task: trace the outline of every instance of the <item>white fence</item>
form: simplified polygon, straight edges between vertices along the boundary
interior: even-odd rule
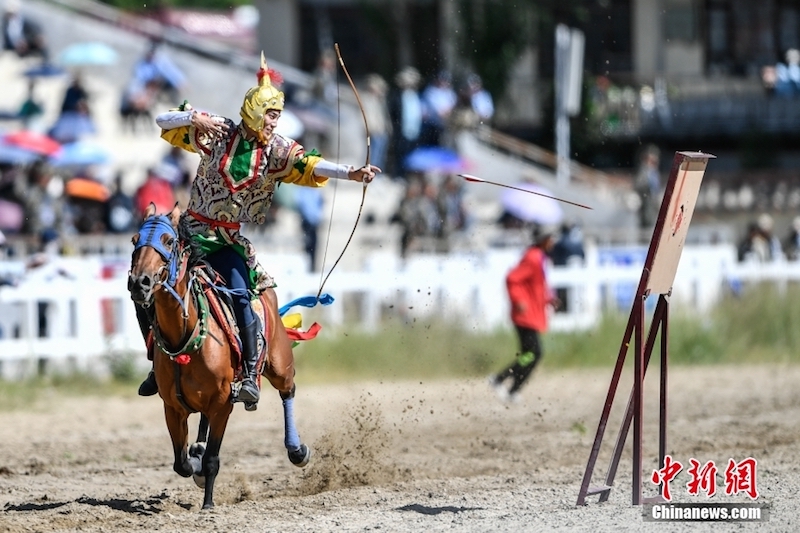
[[[127,289],[128,259],[90,258],[61,258],[22,276],[16,286],[0,286],[0,376],[11,379],[28,373],[37,365],[65,365],[86,370],[106,354],[130,352],[141,354],[144,367],[144,348]],[[493,251],[481,254],[456,256],[418,256],[404,261],[391,254],[372,254],[360,272],[334,271],[325,288],[338,300],[333,306],[303,312],[324,325],[323,334],[334,334],[343,326],[377,330],[385,316],[398,316],[408,320],[436,316],[459,321],[466,331],[480,331],[509,326],[504,276],[518,259],[521,251]],[[550,328],[561,331],[592,328],[605,310],[629,311],[646,252],[643,247],[601,248],[588,247],[585,264],[552,269],[549,274],[550,284],[567,291],[566,311],[553,314]],[[723,291],[737,283],[766,280],[782,283],[800,279],[800,263],[737,264],[735,249],[730,245],[685,247],[671,296],[674,307],[704,311],[715,303]],[[262,257],[262,262],[278,281],[277,291],[281,304],[299,296],[317,294],[321,276],[306,272],[303,255]],[[5,262],[0,265],[13,272],[14,264]]]

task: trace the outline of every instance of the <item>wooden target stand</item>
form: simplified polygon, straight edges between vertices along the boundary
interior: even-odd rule
[[[577,500],[577,506],[586,505],[587,496],[599,495],[599,503],[608,500],[631,424],[633,426],[632,505],[662,501],[663,485],[659,486],[659,496],[643,499],[642,469],[643,389],[645,375],[655,344],[656,336],[660,331],[659,467],[663,469],[667,443],[667,394],[669,298],[686,236],[699,193],[699,188],[709,160],[715,156],[698,152],[676,152],[660,209],[618,356]],[[626,410],[603,485],[590,486],[591,481],[623,368],[631,337],[634,343],[634,379]],[[645,300],[656,293],[658,298],[648,334],[645,341]]]

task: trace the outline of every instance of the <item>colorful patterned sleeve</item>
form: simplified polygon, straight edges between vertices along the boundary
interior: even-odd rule
[[[322,158],[316,150],[305,152],[304,148],[298,143],[293,144],[289,158],[293,162],[291,172],[280,181],[287,183],[310,187],[321,187],[326,185],[328,178],[314,175],[314,169]]]
[[[210,143],[211,139],[207,136],[201,133],[193,126],[189,125],[168,129],[162,129],[160,137],[172,145],[193,153],[210,154]],[[235,125],[231,120],[221,116],[215,115],[210,115],[220,122],[228,123],[229,128],[232,132]]]
[[[191,144],[192,126],[183,126],[177,128],[161,131],[161,138],[165,140],[170,144],[190,152],[197,152],[197,149]]]

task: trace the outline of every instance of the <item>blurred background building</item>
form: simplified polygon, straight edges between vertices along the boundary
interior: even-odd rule
[[[66,71],[64,78],[23,75],[36,66],[31,58],[4,54],[7,77],[19,76],[17,85],[3,83],[2,108],[12,111],[25,101],[25,94],[59,100],[73,71],[95,85],[92,117],[97,141],[110,153],[113,167],[105,175],[121,174],[120,186],[132,195],[164,154],[154,132],[122,132],[118,118],[106,116],[132,88],[132,71],[155,48],[183,77],[155,92],[142,83],[136,101],[153,107],[132,109],[148,125],[151,114],[187,98],[197,107],[236,117],[242,93],[252,84],[258,51],[265,50],[271,65],[282,71],[290,104],[285,122],[300,139],[323,147],[334,159],[357,160],[365,153],[360,114],[340,71],[333,76],[337,103],[315,92],[322,59],[338,42],[349,70],[360,87],[375,74],[388,82],[388,101],[398,72],[411,67],[419,74],[419,92],[444,75],[458,103],[470,98],[469,79],[493,100],[493,115],[466,119],[457,102],[442,143],[465,161],[461,167],[419,169],[438,185],[455,168],[507,183],[532,180],[557,195],[595,206],[591,213],[565,208],[564,217],[583,226],[586,237],[608,242],[646,240],[650,230],[636,222],[643,200],[634,187],[644,153],[659,151],[657,172],[663,185],[675,150],[700,150],[715,154],[701,192],[691,239],[737,241],[762,212],[771,214],[776,234],[788,232],[800,206],[800,143],[800,0],[569,0],[522,3],[506,0],[264,0],[227,2],[166,0],[146,4],[125,0],[5,0],[11,9],[38,23],[50,51],[49,63]],[[557,164],[554,120],[555,28],[561,23],[585,35],[579,112],[571,117],[570,180],[564,185],[553,178]],[[507,241],[482,231],[502,217],[499,192],[470,186],[462,192],[478,247]],[[102,66],[59,64],[58,50],[86,41],[106,44],[116,57]],[[378,225],[391,219],[405,193],[403,181],[367,214]],[[32,122],[10,115],[0,127],[10,133]],[[366,231],[364,241],[403,231]],[[45,104],[40,120],[56,121]],[[393,178],[400,171],[388,165]]]
[[[595,323],[601,309],[629,305],[675,151],[704,151],[718,156],[708,165],[687,241],[689,278],[695,310],[743,279],[800,279],[800,31],[800,0],[387,0],[107,0],[2,0],[3,51],[0,58],[0,331],[11,332],[19,355],[31,351],[20,341],[38,328],[56,353],[62,347],[44,318],[70,317],[76,297],[59,307],[37,275],[49,283],[106,281],[116,303],[103,303],[102,331],[89,332],[94,339],[122,330],[121,345],[141,344],[135,321],[116,319],[131,311],[123,280],[130,262],[130,236],[146,203],[185,204],[197,164],[196,155],[174,150],[160,138],[152,117],[187,100],[196,108],[237,119],[244,92],[254,84],[261,49],[282,76],[287,100],[280,131],[336,161],[362,162],[368,152],[361,110],[331,50],[338,44],[370,117],[373,156],[385,161],[385,174],[369,186],[360,224],[339,268],[355,277],[350,286],[364,293],[366,280],[375,281],[364,322],[372,323],[396,303],[384,306],[384,287],[405,279],[398,292],[458,299],[457,309],[487,310],[503,321],[502,275],[529,242],[532,224],[557,226],[564,251],[553,270],[559,289],[569,290],[561,324],[566,328]],[[267,225],[245,229],[286,290],[316,291],[318,278],[309,269],[327,271],[351,234],[362,188],[333,185],[314,201],[313,224],[291,186],[278,188]],[[461,180],[462,172],[592,206],[593,210],[506,193],[507,189]],[[571,36],[567,77],[557,34],[568,27]],[[419,289],[432,280],[442,284],[437,291]],[[595,275],[613,270],[608,284]],[[619,282],[617,267],[631,278]],[[435,309],[417,301],[414,309]]]

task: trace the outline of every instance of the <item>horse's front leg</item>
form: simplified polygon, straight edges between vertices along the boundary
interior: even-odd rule
[[[205,484],[205,479],[202,474],[202,465],[203,457],[205,453],[209,427],[209,421],[206,415],[201,413],[198,428],[198,432],[196,440],[189,448],[189,460],[192,466],[195,482],[200,488],[204,488]]]
[[[180,408],[177,409],[165,404],[165,418],[172,442],[174,455],[174,463],[173,468],[175,472],[184,477],[190,477],[194,472],[187,452],[188,434],[188,413],[184,410]]]
[[[203,475],[205,479],[203,509],[208,509],[213,508],[213,493],[215,480],[219,471],[220,465],[219,454],[223,438],[230,414],[233,408],[233,403],[226,401],[217,411],[209,416],[209,436],[205,452],[203,456]]]

